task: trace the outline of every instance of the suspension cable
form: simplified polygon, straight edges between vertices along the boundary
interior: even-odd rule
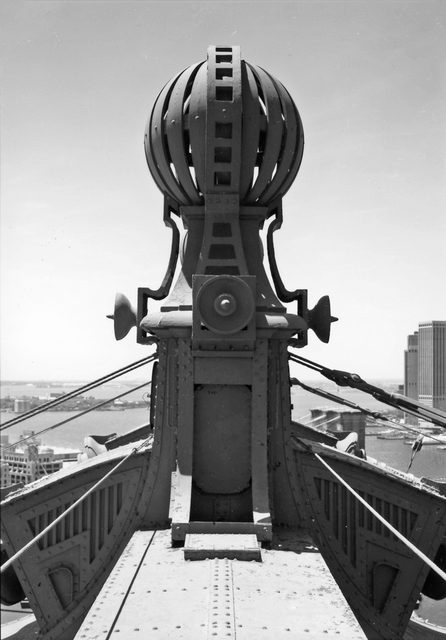
[[[4,607],[1,607],[0,610],[3,613],[18,613],[30,616],[33,615],[32,612],[28,611],[21,610],[17,609],[13,609]]]
[[[150,380],[127,391],[106,400],[68,418],[54,425],[45,428],[22,438],[16,442],[4,447],[5,451],[9,450],[26,441],[31,438],[35,438],[35,437],[81,417],[86,414],[108,404],[113,401],[130,394],[144,387],[152,385],[151,384]]]
[[[406,431],[416,434],[418,436],[425,436],[428,434],[425,434],[416,428],[398,423],[393,419],[379,412],[370,410],[344,398],[318,388],[315,388],[305,384],[296,378],[290,378],[290,385],[297,385],[309,392],[339,404],[347,406],[361,412],[366,415],[372,417],[379,425],[379,421],[384,421],[388,422],[394,426],[395,430]],[[436,437],[434,433],[427,436],[440,444],[444,444],[444,441]],[[316,418],[310,422],[320,419]]]
[[[67,515],[79,505],[94,491],[133,455],[137,453],[140,449],[144,447],[154,438],[151,434],[150,436],[136,447],[135,447],[108,472],[79,498],[54,520],[31,540],[5,562],[1,565],[0,572],[1,574],[14,563],[18,559],[47,533],[53,528]]]
[[[58,405],[62,404],[68,400],[78,396],[97,387],[147,364],[151,362],[158,356],[155,352],[154,354],[116,370],[59,397],[47,402],[3,423],[0,429],[0,431],[15,425]]]
[[[303,420],[305,420],[312,415],[311,412],[309,412],[297,418],[298,423],[299,422]],[[315,419],[308,421],[311,422],[315,420]]]
[[[360,496],[358,492],[337,473],[322,457],[308,446],[308,448],[319,462],[369,511],[388,529],[420,559],[425,562],[428,566],[444,580],[446,581],[446,573],[439,567],[427,556],[394,527],[361,496]]]
[[[446,414],[440,410],[422,405],[407,397],[389,393],[382,389],[366,382],[357,374],[329,368],[297,355],[289,353],[290,360],[307,367],[322,374],[328,379],[334,382],[339,386],[348,386],[362,391],[371,395],[381,402],[420,418],[421,417],[443,428],[446,428]]]
[[[325,427],[329,424],[338,420],[340,418],[337,416],[335,416],[331,418],[322,422],[319,426],[324,427],[325,425]]]
[[[359,410],[372,417],[381,419],[382,414],[378,412],[363,408],[353,402],[319,388],[313,387],[304,383],[297,378],[293,377],[294,378],[290,378],[290,385],[297,385],[309,392],[342,405],[344,405],[354,409]]]

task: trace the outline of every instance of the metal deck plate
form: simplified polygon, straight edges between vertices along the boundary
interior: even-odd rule
[[[364,640],[364,635],[319,554],[294,535],[275,539],[271,549],[262,549],[263,562],[247,562],[225,559],[207,559],[200,562],[185,561],[183,548],[171,547],[170,530],[160,531],[141,531],[135,533],[88,614],[76,636],[76,640],[142,640],[146,638],[162,640],[260,640],[277,640],[337,638],[344,640]]]
[[[255,534],[187,534],[185,539],[184,554],[185,560],[200,560],[218,558],[237,559],[235,560],[249,561],[253,560],[258,561],[262,560],[260,547]]]

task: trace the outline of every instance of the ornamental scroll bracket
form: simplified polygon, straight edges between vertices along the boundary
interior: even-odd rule
[[[137,329],[137,343],[144,344],[152,343],[154,338],[146,333],[140,326],[141,320],[148,314],[148,299],[161,300],[166,298],[170,291],[178,260],[180,241],[180,233],[176,223],[171,216],[172,214],[179,215],[179,205],[165,194],[164,201],[163,221],[165,225],[170,228],[172,232],[170,257],[165,275],[159,288],[155,290],[148,287],[142,287],[138,288],[138,299],[136,323]]]
[[[330,336],[331,323],[337,321],[337,318],[331,315],[330,301],[328,296],[323,296],[313,309],[308,309],[308,293],[307,289],[297,289],[293,291],[287,290],[280,275],[276,260],[273,236],[274,232],[281,228],[283,220],[282,203],[281,199],[273,204],[268,213],[267,218],[275,217],[270,224],[267,233],[267,250],[270,269],[277,296],[282,302],[287,303],[297,301],[297,315],[304,319],[308,326],[308,328],[313,330],[322,342],[328,343]],[[292,346],[299,348],[305,346],[308,342],[307,331],[301,331],[296,338],[291,339]]]

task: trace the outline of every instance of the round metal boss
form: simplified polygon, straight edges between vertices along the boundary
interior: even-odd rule
[[[223,316],[227,316],[232,315],[236,311],[237,307],[237,303],[235,299],[231,294],[227,293],[223,293],[216,298],[214,302],[214,308],[219,315]]]
[[[197,305],[201,320],[208,329],[218,334],[233,334],[242,330],[251,320],[255,310],[255,303],[253,294],[249,285],[238,277],[222,275],[211,279],[203,284],[197,296]]]

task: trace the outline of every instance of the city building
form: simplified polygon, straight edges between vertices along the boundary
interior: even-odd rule
[[[407,349],[404,353],[404,395],[415,400],[418,400],[418,331],[415,331],[414,334],[408,335],[408,344]]]
[[[431,407],[446,410],[446,321],[420,322],[418,336],[418,397],[419,401]]]
[[[6,487],[12,484],[11,479],[10,467],[8,463],[3,461],[4,460],[0,460],[0,488]]]
[[[446,321],[428,321],[419,323],[418,331],[408,336],[408,346],[404,356],[404,389],[405,395],[430,407],[446,411]]]
[[[31,437],[27,442],[20,445],[10,445],[8,436],[2,435],[0,448],[1,482],[0,487],[4,487],[20,483],[26,484],[35,480],[44,475],[52,474],[62,468],[66,462],[75,462],[77,459],[78,452],[68,451],[60,452],[56,452],[53,448],[41,446],[40,442],[35,437]],[[21,437],[34,436],[33,432],[24,432]]]

